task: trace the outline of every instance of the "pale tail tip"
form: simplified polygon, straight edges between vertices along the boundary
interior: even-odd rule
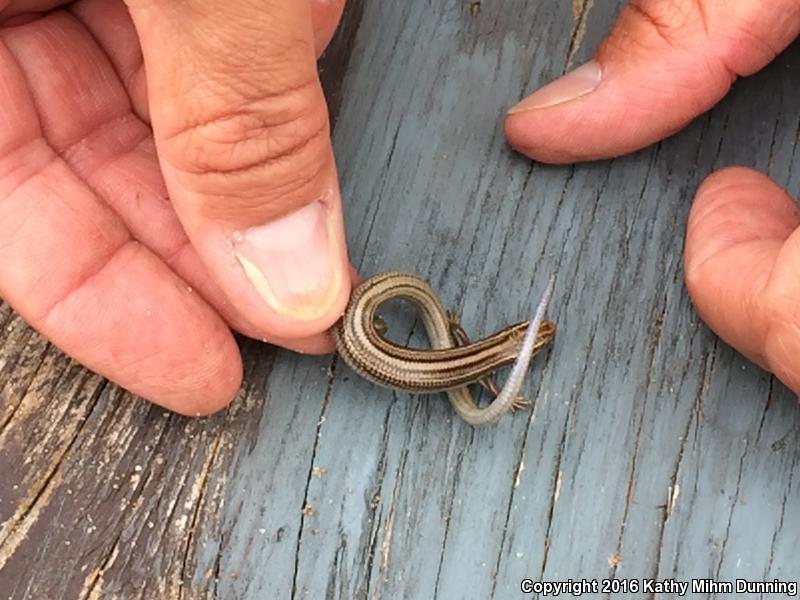
[[[541,301],[542,311],[544,311],[549,303],[552,295],[554,291],[555,283],[555,276],[551,275],[548,280],[548,283],[544,294]]]
[[[551,275],[549,278],[547,286],[541,299],[535,309],[531,319],[532,325],[531,329],[537,331],[540,324],[544,318],[544,316],[554,290],[555,284],[555,277]]]

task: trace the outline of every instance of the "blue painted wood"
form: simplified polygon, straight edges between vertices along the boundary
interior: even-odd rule
[[[800,412],[793,394],[719,341],[695,316],[683,285],[681,260],[685,221],[696,186],[714,169],[735,163],[756,167],[793,192],[800,189],[797,130],[800,47],[796,44],[762,72],[737,84],[730,96],[679,134],[629,157],[559,168],[532,163],[508,149],[500,129],[503,110],[526,92],[590,57],[622,3],[482,3],[477,14],[465,3],[355,1],[324,68],[336,123],[334,140],[344,193],[351,258],[363,275],[398,268],[426,276],[474,336],[527,316],[551,272],[558,278],[550,315],[559,327],[553,347],[536,358],[526,390],[535,407],[490,429],[474,430],[458,420],[443,397],[410,395],[374,387],[331,358],[299,356],[243,341],[247,380],[239,400],[224,414],[197,421],[165,415],[82,370],[31,333],[5,306],[1,311],[0,390],[0,592],[12,598],[68,597],[349,598],[518,598],[520,579],[613,578],[797,579],[800,538]],[[424,345],[424,334],[408,308],[394,307],[387,315],[394,338]]]

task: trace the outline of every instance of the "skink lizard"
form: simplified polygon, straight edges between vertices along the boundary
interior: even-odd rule
[[[555,325],[543,318],[555,283],[551,280],[531,320],[511,325],[484,339],[469,343],[454,314],[446,311],[430,286],[417,276],[400,272],[387,272],[368,278],[355,289],[343,316],[333,327],[333,336],[338,353],[351,368],[365,378],[384,387],[427,393],[446,391],[453,407],[465,421],[474,426],[483,426],[495,423],[505,414],[528,404],[518,395],[531,359],[555,334]],[[413,302],[419,310],[432,347],[428,350],[402,347],[384,338],[385,326],[376,314],[377,307],[394,298],[402,298]],[[482,408],[477,406],[466,386],[478,381],[495,396],[491,404]],[[513,362],[512,369],[501,391],[489,376],[494,371]]]

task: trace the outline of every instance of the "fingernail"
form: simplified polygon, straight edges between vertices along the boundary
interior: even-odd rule
[[[602,75],[600,66],[596,61],[591,60],[551,83],[537,90],[509,110],[507,114],[512,114],[557,105],[583,96],[595,90],[601,81]]]
[[[310,321],[325,315],[335,301],[345,278],[341,257],[341,221],[324,202],[317,200],[298,210],[272,222],[235,234],[234,239],[235,254],[249,280],[269,306],[278,313],[299,320]]]

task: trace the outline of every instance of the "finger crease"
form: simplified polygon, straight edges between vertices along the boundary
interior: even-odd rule
[[[631,2],[627,7],[645,22],[649,24],[652,28],[667,45],[674,48],[675,45],[667,32],[672,29],[669,25],[658,20],[649,12],[645,10],[635,2]]]
[[[232,112],[227,110],[222,114],[211,116],[209,118],[192,123],[189,123],[185,126],[167,134],[163,135],[163,140],[167,142],[191,132],[199,130],[205,127],[232,120],[237,117],[251,116],[259,112],[247,107]],[[312,78],[290,87],[275,93],[266,93],[259,91],[257,102],[262,103],[265,101],[288,98],[290,96],[301,92],[311,86],[318,85],[317,79]]]
[[[261,156],[242,165],[230,168],[215,168],[205,165],[201,168],[191,169],[183,168],[182,171],[194,175],[215,175],[236,176],[250,173],[250,172],[270,167],[300,153],[326,133],[328,129],[328,123],[325,121],[308,135],[304,135],[299,141],[274,153],[267,153],[267,156]]]
[[[126,248],[130,248],[133,257],[142,248],[141,244],[128,237],[115,247],[110,248],[103,258],[90,268],[86,269],[73,285],[58,299],[53,302],[50,306],[45,308],[42,312],[41,320],[43,329],[55,326],[47,322],[58,309],[69,301],[75,294],[79,292],[106,270],[112,263],[116,257],[120,256]],[[33,318],[31,323],[35,326],[39,319]]]
[[[93,124],[87,132],[76,140],[61,147],[55,147],[56,151],[65,158],[68,163],[72,163],[71,159],[84,148],[80,146],[86,146],[94,139],[127,122],[141,122],[138,118],[130,112],[129,107],[126,107],[125,111],[119,114],[110,117],[96,124]],[[134,139],[129,148],[120,153],[120,155],[137,146],[145,136],[140,135]]]
[[[16,171],[26,170],[21,180],[14,182],[14,189],[20,188],[25,185],[40,172],[59,159],[57,154],[42,136],[38,136],[22,142],[0,155],[0,181],[9,179]],[[42,146],[46,148],[45,159],[39,162],[28,160],[18,160],[19,155],[25,157],[29,154],[37,155],[42,150]],[[2,167],[3,163],[8,163],[12,165],[4,169]]]

